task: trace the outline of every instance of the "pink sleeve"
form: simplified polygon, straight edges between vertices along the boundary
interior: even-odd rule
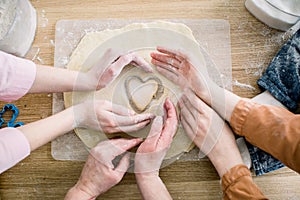
[[[0,79],[0,100],[10,102],[19,99],[27,93],[31,87],[35,79],[36,73],[36,65],[31,61],[14,56],[0,51],[0,72],[1,70]]]
[[[27,139],[22,132],[15,128],[2,128],[4,129],[0,129],[0,174],[6,170],[12,167],[30,154],[30,145]]]

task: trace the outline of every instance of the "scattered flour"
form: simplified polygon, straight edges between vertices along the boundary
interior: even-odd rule
[[[38,56],[36,58],[41,64],[45,64],[43,60],[43,59]]]
[[[66,66],[64,65],[68,64],[69,60],[69,57],[63,56],[64,57],[60,57],[58,61],[59,62],[61,66]]]
[[[243,88],[249,89],[254,91],[255,89],[256,91],[256,88],[252,86],[247,84],[241,83],[239,81],[235,80],[234,82],[233,80],[233,85],[238,87]]]
[[[39,61],[40,64],[45,64],[43,60],[39,55],[41,49],[38,47],[32,47],[28,53],[28,57],[31,57],[31,60],[34,61],[36,60]]]
[[[55,41],[51,39],[50,42],[51,45],[54,46],[55,46]]]
[[[43,8],[41,11],[41,18],[39,19],[40,25],[43,29],[44,28],[48,25],[48,18],[46,16],[46,12]]]
[[[37,58],[40,51],[40,49],[38,46],[37,49],[31,60],[33,61],[37,59],[35,58]],[[35,50],[35,48],[33,48],[31,49]]]

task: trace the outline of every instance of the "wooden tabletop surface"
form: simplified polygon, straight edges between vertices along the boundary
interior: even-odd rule
[[[38,55],[34,62],[47,65],[53,65],[54,59],[54,53],[55,23],[61,19],[105,19],[109,18],[126,19],[224,19],[229,21],[231,28],[231,51],[234,92],[243,97],[253,97],[261,92],[255,83],[282,44],[282,37],[283,33],[269,28],[254,18],[244,7],[244,1],[240,0],[156,0],[149,1],[123,0],[32,0],[32,4],[36,9],[38,17],[38,25],[37,32],[33,46],[27,58],[32,59],[34,54],[39,51]],[[0,175],[0,199],[63,199],[68,189],[78,180],[84,162],[68,161],[55,161],[51,155],[51,147],[50,143],[35,151],[27,158],[6,172]],[[174,199],[221,199],[221,194],[219,178],[211,163],[207,160],[202,161],[176,162],[161,170],[160,174]],[[286,168],[258,177],[253,178],[258,185],[269,199],[300,199],[300,175]],[[19,120],[28,123],[48,117],[52,114],[52,94],[37,94],[35,95],[27,95],[14,103],[20,108]],[[122,182],[103,195],[98,199],[141,199],[133,174],[126,174]],[[1,101],[0,106],[5,105]]]

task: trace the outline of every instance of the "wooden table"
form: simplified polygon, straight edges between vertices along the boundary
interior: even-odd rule
[[[234,92],[242,97],[253,97],[261,92],[256,85],[256,81],[280,47],[282,43],[282,33],[269,28],[254,18],[244,7],[244,1],[238,0],[216,0],[212,1],[206,0],[159,0],[145,1],[123,0],[104,0],[100,1],[94,0],[66,0],[62,1],[56,0],[31,0],[32,4],[36,8],[38,15],[38,28],[35,40],[30,54],[26,57],[31,59],[34,53],[39,49],[38,59],[34,61],[40,64],[53,65],[54,51],[55,23],[61,19],[105,19],[109,18],[130,19],[171,19],[175,18],[194,19],[227,19],[231,26],[231,43]],[[52,160],[50,143],[35,151],[27,158],[17,165],[0,176],[0,199],[62,199],[70,187],[76,183],[85,162],[60,161]],[[174,199],[221,199],[221,193],[218,175],[208,159],[196,162],[176,162],[161,170],[160,174]],[[254,177],[254,180],[270,199],[300,199],[300,193],[298,189],[300,184],[300,176],[289,169],[285,168],[260,177]],[[20,109],[19,120],[28,123],[51,116],[52,94],[39,94],[37,95],[27,95],[15,103]],[[103,195],[100,199],[141,199],[133,174],[126,174],[121,183]],[[2,101],[0,106],[5,105]]]

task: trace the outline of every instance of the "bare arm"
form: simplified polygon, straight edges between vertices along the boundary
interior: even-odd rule
[[[129,64],[132,64],[142,69],[147,72],[152,72],[152,69],[148,63],[143,59],[134,53],[122,54],[119,52],[110,49],[106,51],[106,52],[93,67],[86,72],[82,72],[50,67],[46,66],[37,65],[36,77],[31,89],[30,88],[29,93],[56,92],[80,91],[91,90],[99,90],[103,88],[117,77],[125,66]]]
[[[79,73],[78,71],[74,71],[65,69],[57,68],[46,66],[37,65],[36,68],[36,77],[34,82],[30,90],[29,89],[29,93],[41,93],[46,92],[50,93],[55,92],[65,92],[72,91]]]
[[[119,105],[113,104],[107,101],[100,100],[96,101],[87,101],[69,108],[59,113],[44,119],[19,127],[18,128],[25,136],[29,142],[32,151],[45,144],[77,127],[83,127],[102,131],[106,133],[112,133],[119,132],[123,130],[130,132],[136,131],[146,126],[154,116],[151,114],[136,114],[131,110]],[[94,107],[94,111],[90,109]]]
[[[74,117],[73,113],[72,108],[69,108],[57,114],[41,120],[31,123],[25,125],[17,128],[24,134],[28,141],[30,145],[31,151],[32,151],[45,144],[51,141],[57,137],[64,134],[68,132],[74,128]]]
[[[160,199],[168,200],[172,199],[165,185],[158,175],[154,175],[150,173],[148,174],[136,174],[136,178],[138,185],[138,187],[141,192],[143,199],[147,200],[151,200]]]

